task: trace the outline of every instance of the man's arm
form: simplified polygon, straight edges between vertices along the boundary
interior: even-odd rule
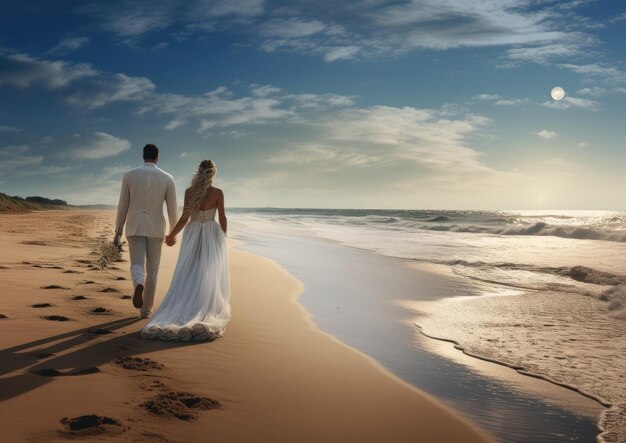
[[[130,191],[128,185],[127,179],[125,174],[122,180],[120,195],[118,204],[118,208],[115,229],[115,236],[114,243],[119,245],[119,240],[122,234],[124,226],[127,216],[129,207],[130,199]]]
[[[170,180],[167,187],[166,194],[166,203],[169,222],[169,226],[170,232],[176,224],[178,219],[178,213],[176,191],[174,181]]]
[[[176,242],[176,236],[184,227],[187,223],[190,217],[190,209],[189,205],[190,189],[185,190],[184,204],[183,211],[181,216],[177,223],[171,227],[170,234],[166,236],[165,241],[168,246],[173,246]]]

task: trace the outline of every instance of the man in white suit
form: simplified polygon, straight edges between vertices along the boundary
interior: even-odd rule
[[[161,250],[166,232],[163,204],[166,203],[170,229],[177,223],[177,204],[175,186],[173,177],[156,166],[159,158],[159,148],[152,144],[147,144],[143,151],[144,165],[130,170],[123,177],[118,207],[114,244],[118,245],[125,225],[125,233],[128,241],[131,264],[131,273],[134,289],[133,305],[141,310],[141,318],[147,318],[152,311],[161,255]]]

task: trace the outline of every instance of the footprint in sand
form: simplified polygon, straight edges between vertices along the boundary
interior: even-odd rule
[[[92,414],[71,418],[65,417],[60,420],[62,427],[62,433],[74,436],[80,436],[87,435],[91,436],[105,434],[117,434],[123,432],[123,428],[120,421],[112,418]]]
[[[100,372],[100,370],[96,367],[88,367],[90,368],[81,369],[73,371],[63,372],[50,368],[46,368],[37,370],[33,370],[32,373],[38,375],[46,377],[72,376],[76,376],[92,374]]]
[[[120,291],[116,289],[111,287],[108,287],[103,289],[99,292],[110,293],[119,293]]]
[[[0,319],[4,319],[8,318],[6,315],[2,314],[0,314]]]
[[[191,421],[196,419],[198,410],[208,410],[220,408],[221,404],[216,400],[205,397],[198,396],[187,392],[170,391],[158,395],[147,401],[141,404],[142,407],[153,414],[166,418],[175,418],[186,421]]]
[[[64,289],[62,290],[71,289],[69,288],[58,285],[55,284],[51,285],[43,286],[42,289]]]
[[[33,240],[29,240],[27,241],[23,241],[20,243],[27,245],[33,245],[44,246],[48,245],[43,241]]]
[[[97,308],[93,308],[90,312],[96,314],[110,314],[111,312],[111,311],[103,307],[95,307]]]
[[[76,295],[72,297],[71,300],[84,300],[89,299],[86,296],[82,295]]]
[[[70,319],[64,316],[58,315],[51,315],[49,316],[44,316],[43,318],[47,320],[54,321],[69,321]]]
[[[64,270],[63,273],[70,274],[78,274],[82,273],[82,272],[74,270]]]
[[[166,384],[159,380],[152,380],[152,381],[145,383],[140,384],[139,386],[142,390],[151,392],[152,391],[165,391],[169,388]]]
[[[33,306],[31,307],[35,308],[41,308],[52,307],[53,305],[49,303],[39,303],[31,305]]]
[[[95,281],[89,280],[85,281],[82,283],[88,285],[95,284]]]
[[[114,279],[117,281],[121,281],[128,280],[125,277],[119,276]]]
[[[4,266],[0,266],[0,270],[6,270],[11,268]]]
[[[129,299],[133,298],[129,295],[124,295],[119,297],[121,298],[119,299],[127,300],[125,299]]]
[[[164,368],[164,365],[148,358],[133,357],[125,356],[116,359],[114,363],[118,366],[128,370],[143,371],[160,370]]]

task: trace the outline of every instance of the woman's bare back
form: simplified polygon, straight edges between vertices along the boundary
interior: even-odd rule
[[[220,200],[222,199],[223,193],[221,189],[214,187],[210,187],[201,205],[200,206],[199,210],[204,211],[214,208],[219,206]]]

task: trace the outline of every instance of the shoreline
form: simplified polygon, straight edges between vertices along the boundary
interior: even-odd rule
[[[438,264],[417,266],[412,260],[385,256],[363,249],[289,231],[283,233],[278,225],[270,231],[255,230],[250,226],[240,232],[246,250],[274,259],[303,282],[307,289],[300,300],[313,315],[318,326],[349,345],[371,356],[401,378],[451,405],[497,437],[510,442],[527,442],[525,421],[535,423],[533,437],[535,441],[570,441],[566,437],[594,441],[599,432],[598,418],[603,408],[596,401],[549,382],[512,371],[501,371],[496,361],[482,364],[469,363],[427,343],[421,345],[416,342],[423,336],[414,326],[418,306],[436,304],[453,296],[459,299],[473,299],[485,290],[484,283],[479,287]],[[368,334],[371,328],[366,327],[373,322],[386,331],[387,339]],[[492,421],[494,412],[508,420],[507,424]],[[428,371],[445,369],[447,376],[431,376]],[[469,398],[482,406],[478,410],[464,403]],[[540,426],[546,416],[563,418],[550,420]],[[449,384],[448,390],[440,388],[441,383]],[[491,392],[487,397],[477,390]],[[405,343],[399,346],[392,346],[391,337],[394,343]],[[441,356],[451,363],[439,362]],[[319,282],[319,274],[328,284]],[[476,389],[465,389],[474,384]],[[560,436],[552,440],[549,435]]]
[[[455,349],[470,357],[496,364],[512,369],[522,375],[543,380],[560,387],[570,390],[590,399],[607,408],[611,408],[613,404],[602,398],[593,394],[585,392],[576,386],[560,382],[538,373],[533,373],[525,370],[523,366],[507,363],[506,361],[500,360],[484,355],[473,353],[465,348],[460,342],[450,338],[438,337],[428,333],[417,323],[414,324],[422,335],[430,339],[445,342],[452,344]]]
[[[211,343],[185,344],[142,340],[137,337],[141,324],[125,293],[129,293],[127,263],[98,271],[76,260],[93,261],[78,228],[74,233],[67,226],[94,224],[91,238],[107,240],[113,216],[108,211],[83,211],[60,214],[44,214],[0,215],[0,245],[10,253],[0,262],[3,288],[2,327],[2,384],[4,393],[0,407],[4,422],[1,434],[7,441],[46,439],[59,442],[85,434],[63,429],[59,419],[94,413],[117,420],[119,424],[102,424],[97,429],[100,435],[119,439],[148,438],[175,441],[206,437],[207,429],[217,441],[374,441],[391,438],[395,441],[412,441],[418,436],[433,441],[487,442],[492,438],[428,394],[422,392],[389,373],[378,362],[316,328],[307,310],[297,301],[303,285],[272,261],[230,248],[234,315],[224,337]],[[159,395],[184,392],[218,400],[223,407],[205,412],[192,411],[195,420],[185,421],[157,416],[139,407]],[[175,263],[175,249],[164,251],[156,303],[162,298]],[[68,316],[69,322],[45,321],[31,305],[46,302],[53,306],[42,308],[47,313]],[[148,369],[136,370],[120,367],[119,358],[129,358]],[[68,377],[40,376],[31,371],[51,368]],[[95,303],[107,311],[104,317],[91,312]],[[96,328],[111,330],[110,334],[99,335],[88,332]],[[69,289],[40,289],[48,283]],[[160,413],[170,414],[167,404],[160,404]],[[77,292],[83,293],[87,300],[74,301]],[[94,367],[96,372],[79,373]],[[24,245],[24,241],[41,242]]]
[[[584,316],[592,310],[587,306],[602,303],[590,297],[574,293],[552,293],[536,290],[521,290],[513,295],[494,296],[454,297],[430,306],[417,304],[410,308],[420,317],[414,324],[421,334],[429,339],[451,343],[455,350],[471,357],[509,368],[524,376],[539,379],[568,390],[595,401],[604,408],[596,421],[599,431],[598,442],[626,443],[626,406],[623,387],[618,380],[620,371],[615,369],[612,355],[620,355],[619,340],[610,347],[609,337],[588,336],[582,326],[589,317]],[[518,339],[520,326],[540,330],[549,326],[557,330],[559,321],[568,322],[567,326],[577,325],[572,331],[566,329],[562,334],[568,334],[566,339],[538,334],[527,340],[536,347],[538,343],[542,346],[539,351],[559,346],[555,359],[566,360],[566,364],[558,366],[546,364],[528,357],[528,344],[522,339]],[[565,319],[552,316],[550,323],[541,326],[541,317],[557,304],[549,300],[560,297],[577,298],[586,308],[579,315],[569,314]],[[620,322],[607,316],[607,321],[614,321],[616,338],[620,336]],[[486,328],[488,324],[497,318],[498,328]],[[518,309],[524,298],[529,300],[524,309]],[[604,378],[604,384],[592,378],[597,375]],[[600,340],[605,344],[600,348],[594,344]],[[500,346],[493,347],[493,341],[500,341]],[[492,312],[484,308],[488,302]],[[598,362],[593,368],[591,362]],[[604,311],[598,308],[595,313]]]

